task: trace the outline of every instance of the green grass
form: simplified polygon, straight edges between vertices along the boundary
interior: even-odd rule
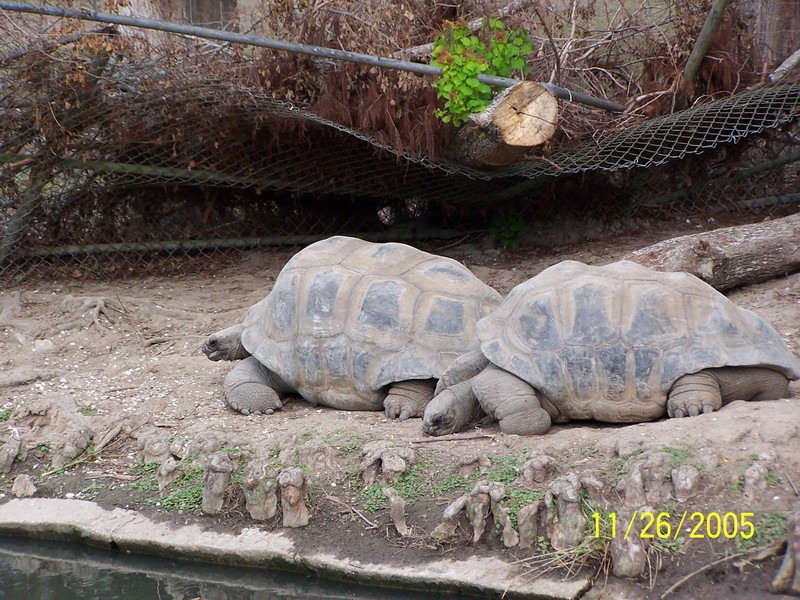
[[[158,485],[155,477],[155,473],[159,467],[159,463],[155,462],[139,463],[134,465],[130,465],[126,470],[129,474],[140,477],[135,481],[127,485],[129,488],[144,493],[151,493],[158,492]]]
[[[171,486],[173,490],[161,498],[161,506],[166,510],[194,510],[199,509],[203,501],[203,479],[205,475],[205,469],[195,464],[196,456],[186,456],[178,468],[179,476]]]
[[[3,422],[8,421],[13,413],[14,409],[12,408],[8,408],[1,411],[0,412],[0,422]]]
[[[672,469],[674,469],[689,463],[689,461],[694,457],[694,450],[686,447],[681,448],[673,447],[665,447],[659,450],[671,456],[668,462],[668,466]]]
[[[511,456],[489,458],[492,465],[484,477],[490,481],[494,481],[502,483],[506,485],[510,484],[518,478],[520,474],[520,468],[523,463],[522,459],[513,455]]]
[[[161,506],[166,510],[183,510],[185,511],[198,509],[201,507],[203,494],[203,485],[201,484],[187,486],[183,488],[172,492],[163,497],[160,501]]]

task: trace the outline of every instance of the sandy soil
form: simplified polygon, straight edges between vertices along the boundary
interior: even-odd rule
[[[209,452],[224,447],[240,466],[257,455],[280,465],[304,465],[309,480],[311,523],[290,533],[298,546],[366,559],[409,564],[465,553],[514,556],[534,574],[538,549],[505,548],[491,526],[476,544],[464,519],[455,539],[441,543],[430,536],[451,500],[470,491],[478,478],[503,479],[509,486],[527,459],[550,455],[554,464],[530,488],[544,492],[555,478],[571,473],[596,484],[584,498],[608,513],[622,508],[620,484],[636,463],[661,452],[667,455],[670,468],[690,464],[700,473],[699,481],[680,502],[670,487],[646,498],[654,512],[718,514],[752,512],[758,540],[767,541],[780,531],[781,517],[797,505],[800,476],[800,396],[794,384],[791,398],[765,403],[734,403],[711,415],[626,426],[583,424],[561,425],[539,438],[501,435],[493,424],[462,433],[463,439],[435,441],[422,435],[419,418],[400,423],[387,421],[381,413],[354,413],[315,407],[298,399],[271,416],[245,417],[226,409],[220,384],[231,364],[210,363],[198,349],[205,335],[239,321],[245,309],[263,297],[293,250],[275,249],[211,264],[202,273],[177,277],[134,276],[114,281],[88,280],[80,270],[60,280],[34,282],[0,292],[0,412],[0,445],[20,433],[23,445],[9,475],[0,476],[0,493],[8,499],[16,476],[29,473],[40,496],[84,498],[159,515],[176,522],[199,522],[228,530],[256,524],[247,513],[239,486],[230,486],[220,515],[203,515],[194,504],[182,506],[193,471]],[[502,293],[546,267],[567,258],[601,265],[660,239],[698,230],[689,222],[682,227],[611,231],[599,238],[557,248],[530,247],[514,251],[493,249],[485,240],[467,240],[453,247],[423,243],[423,248],[459,259]],[[606,580],[607,563],[593,561],[585,568],[597,573],[596,597],[657,598],[683,576],[748,546],[741,540],[703,534],[692,540],[686,532],[679,540],[653,540],[645,575],[635,580]],[[399,536],[379,495],[363,484],[359,469],[365,445],[382,440],[414,450],[416,461],[403,480],[409,536]],[[702,572],[667,597],[777,598],[767,592],[781,557],[757,562],[733,559]],[[800,355],[800,273],[730,292],[731,300],[764,316]],[[159,491],[149,462],[159,458],[145,444],[154,431],[163,431],[186,476]],[[87,452],[70,460],[68,449],[92,438]],[[257,525],[270,530],[281,526],[280,516]],[[477,473],[458,476],[469,462],[480,467]]]

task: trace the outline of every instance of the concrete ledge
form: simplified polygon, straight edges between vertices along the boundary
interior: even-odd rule
[[[190,561],[314,573],[340,580],[345,579],[372,585],[429,591],[452,591],[510,598],[539,599],[574,599],[590,586],[586,577],[563,581],[541,578],[531,583],[520,568],[501,559],[470,556],[457,560],[442,560],[411,566],[396,566],[384,564],[370,564],[325,554],[301,555],[295,551],[293,542],[286,535],[249,528],[236,535],[208,531],[197,525],[176,526],[151,520],[133,511],[117,508],[110,511],[88,501],[57,499],[13,499],[0,505],[0,534],[87,543],[117,549],[124,552],[162,556]]]

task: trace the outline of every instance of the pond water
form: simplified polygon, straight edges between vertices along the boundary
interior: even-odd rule
[[[293,598],[324,600],[352,598],[367,600],[430,600],[443,597],[449,600],[466,600],[464,595],[418,592],[350,585],[315,577],[264,569],[225,567],[217,565],[174,561],[162,558],[127,554],[80,545],[0,536],[0,599],[5,600],[273,600]]]

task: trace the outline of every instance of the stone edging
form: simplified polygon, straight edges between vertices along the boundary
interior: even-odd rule
[[[505,594],[505,598],[541,598],[570,600],[577,597],[589,587],[587,578],[578,578],[567,581],[541,578],[531,582],[512,564],[499,558],[467,557],[457,560],[440,560],[411,567],[364,563],[326,554],[300,555],[294,549],[294,543],[284,534],[248,528],[237,534],[228,534],[209,531],[196,524],[178,526],[152,520],[133,511],[119,508],[108,510],[92,502],[77,500],[38,498],[34,499],[12,499],[0,505],[0,534],[87,543],[97,546],[112,547],[123,552],[153,555],[186,560],[249,567],[274,568],[381,586],[423,590],[456,591],[493,596]]]

